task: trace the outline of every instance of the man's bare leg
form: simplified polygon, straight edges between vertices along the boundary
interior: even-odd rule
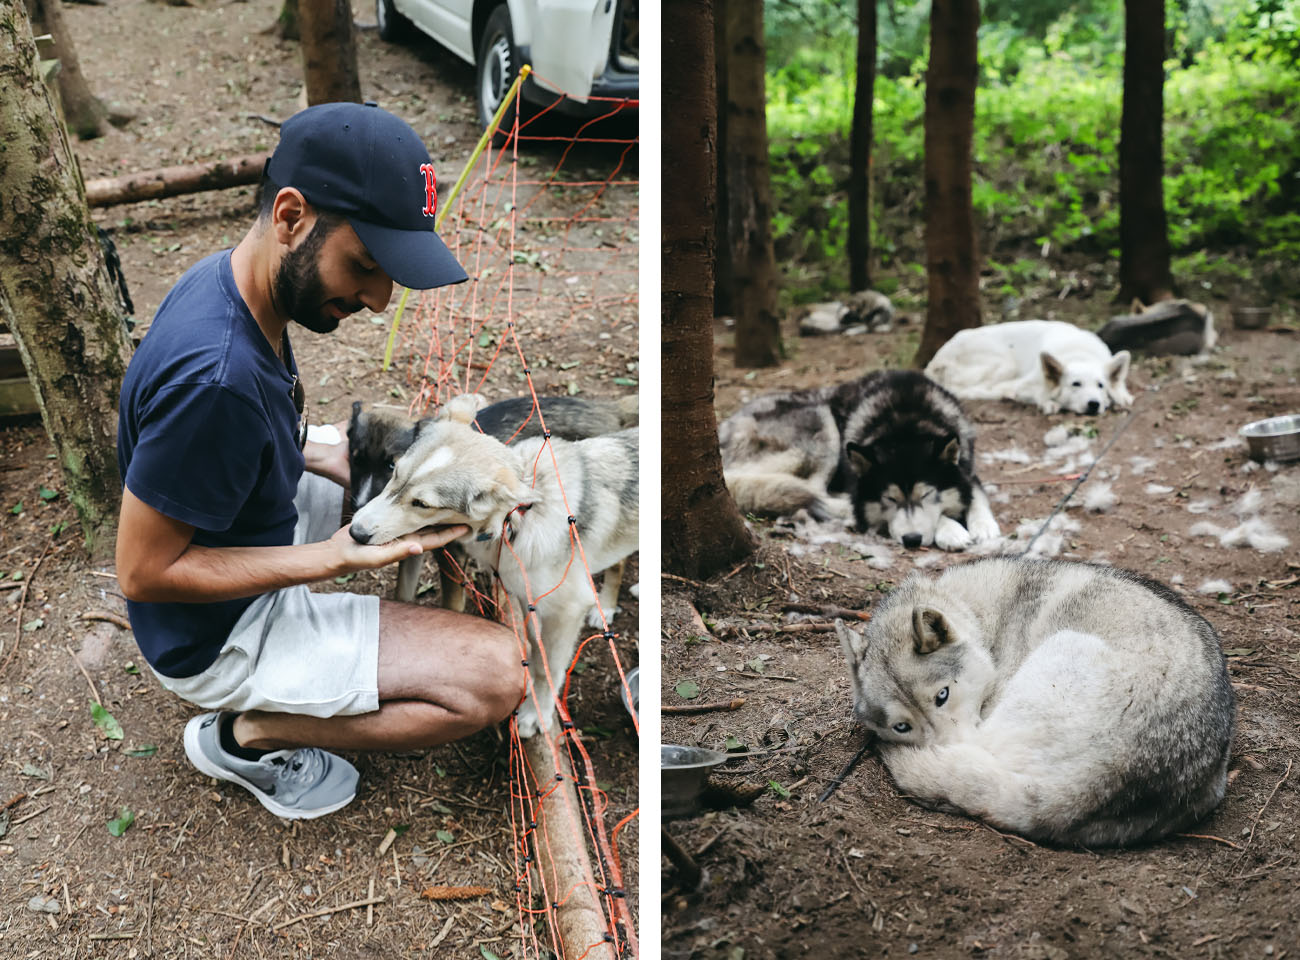
[[[381,600],[378,677],[379,711],[346,717],[321,718],[261,711],[242,712],[235,720],[233,732],[239,744],[249,749],[268,750],[314,746],[329,750],[370,750],[399,751],[430,747],[468,736],[509,716],[523,697],[526,673],[520,643],[508,627],[482,618],[430,607]]]

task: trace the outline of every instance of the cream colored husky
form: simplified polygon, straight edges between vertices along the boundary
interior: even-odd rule
[[[574,442],[538,437],[507,445],[470,427],[481,398],[469,394],[448,404],[437,419],[419,423],[413,443],[396,462],[392,478],[382,492],[357,512],[349,530],[358,543],[382,543],[433,525],[467,524],[471,531],[458,541],[479,566],[494,572],[515,606],[515,624],[527,623],[531,646],[528,658],[532,684],[518,715],[518,731],[525,738],[554,725],[554,692],[561,688],[594,594],[586,570],[594,574],[616,566],[637,550],[638,512],[638,431],[634,429]]]

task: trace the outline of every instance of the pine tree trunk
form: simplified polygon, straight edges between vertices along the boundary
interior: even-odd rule
[[[873,139],[872,122],[877,44],[877,0],[858,0],[857,71],[850,143],[849,222],[848,254],[851,292],[870,288],[870,184],[871,168],[870,159]]]
[[[60,62],[58,81],[64,116],[68,129],[81,139],[93,139],[103,135],[108,112],[104,104],[92,93],[80,68],[78,55],[62,10],[61,0],[36,0],[35,4],[41,24],[54,40],[54,55]]]
[[[715,229],[715,250],[726,251],[731,249],[728,213],[729,209],[728,184],[723,168],[727,151],[727,126],[720,111],[716,132],[716,146],[719,167],[716,178]],[[713,7],[716,94],[716,104],[725,105],[728,99],[728,83],[727,46],[725,33],[727,0],[714,0]],[[735,317],[736,305],[733,299],[734,271],[729,256],[714,258],[715,277],[714,288],[714,317]]]
[[[673,171],[674,188],[663,193],[662,326],[661,518],[663,570],[694,579],[707,577],[753,552],[753,542],[723,481],[713,401],[713,293],[715,164],[717,111],[713,71],[713,26],[710,0],[664,0],[663,20],[674,25],[663,37],[663,169]]]
[[[1163,199],[1163,159],[1162,144],[1165,19],[1165,0],[1127,0],[1120,154],[1120,289],[1116,300],[1127,304],[1136,298],[1147,304],[1172,297],[1172,279],[1166,217]]]
[[[929,293],[926,325],[914,364],[923,368],[943,344],[960,330],[981,325],[978,279],[979,259],[972,201],[972,144],[978,63],[977,58],[978,0],[933,0],[931,11],[931,52],[927,72],[925,106],[925,154],[926,238]]]
[[[0,83],[5,91],[0,107],[0,187],[0,238],[0,315],[15,338],[64,476],[66,495],[78,511],[87,546],[93,555],[110,548],[121,495],[115,448],[119,390],[131,348],[86,202],[77,166],[50,95],[39,75],[36,50],[27,14],[21,3],[0,4]]]
[[[341,101],[360,102],[361,98],[352,10],[349,0],[300,0],[298,14],[308,105]]]
[[[274,26],[277,37],[281,40],[301,41],[301,34],[299,26],[299,0],[284,0],[281,9]]]
[[[726,9],[726,21],[721,35],[725,38],[726,100],[718,100],[720,136],[718,181],[725,184],[720,193],[726,198],[727,246],[718,248],[731,269],[730,298],[735,318],[736,365],[744,367],[772,366],[780,362],[782,351],[779,317],[776,308],[776,270],[771,227],[772,199],[765,111],[765,52],[763,30],[763,5],[752,0],[717,0],[716,9]]]

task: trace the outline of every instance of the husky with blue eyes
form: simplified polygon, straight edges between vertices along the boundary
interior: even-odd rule
[[[1218,637],[1211,625],[1166,587],[1124,570],[1083,564],[998,558],[954,566],[934,580],[916,574],[892,593],[860,634],[838,621],[836,627],[850,664],[856,719],[878,737],[881,756],[901,792],[927,806],[966,814],[1033,839],[1069,846],[1096,847],[1146,843],[1188,828],[1211,812],[1224,797],[1235,706]]]

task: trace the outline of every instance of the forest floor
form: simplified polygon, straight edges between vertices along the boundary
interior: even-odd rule
[[[1075,499],[1100,482],[1110,483],[1118,504],[1107,514],[1067,510],[1070,526],[1058,541],[1061,557],[1124,566],[1171,585],[1220,631],[1239,708],[1227,798],[1195,831],[1142,849],[1086,852],[1035,845],[964,818],[928,811],[903,800],[877,757],[869,753],[826,802],[818,798],[865,741],[852,719],[849,677],[828,617],[788,612],[787,604],[820,604],[870,613],[875,600],[918,568],[936,572],[967,558],[930,549],[908,552],[879,538],[795,523],[753,522],[761,544],[755,558],[703,584],[663,581],[663,703],[744,701],[737,710],[663,718],[663,742],[775,752],[725,763],[713,774],[715,808],[665,827],[704,871],[701,885],[692,888],[665,859],[662,886],[665,957],[1009,957],[1055,960],[1102,957],[1300,957],[1300,758],[1300,464],[1264,468],[1249,461],[1235,431],[1247,421],[1300,410],[1300,343],[1294,303],[1281,305],[1273,329],[1233,330],[1225,303],[1215,303],[1221,342],[1208,359],[1160,358],[1137,361],[1128,382],[1138,398],[1134,420]],[[1004,534],[1031,535],[1070,485],[1043,437],[1057,422],[1078,427],[1096,456],[1128,415],[1049,417],[1012,403],[972,402],[978,469]],[[848,380],[872,368],[907,366],[916,349],[919,316],[909,326],[853,338],[786,338],[790,358],[771,372],[736,369],[728,330],[716,329],[717,410],[721,419],[755,394]],[[1233,529],[1242,519],[1231,511],[1251,489],[1260,495],[1254,512],[1291,543],[1278,553],[1228,547],[1188,530],[1202,520]],[[1067,319],[1095,329],[1109,314],[1109,290],[1058,300],[1054,288],[1024,299],[1022,316]],[[822,623],[800,632],[776,630],[797,618]]]
[[[273,817],[240,788],[203,777],[186,762],[179,735],[194,709],[161,689],[142,661],[130,632],[110,620],[125,614],[111,564],[87,561],[48,441],[39,423],[0,428],[0,922],[0,957],[193,958],[269,957],[523,956],[516,892],[518,824],[512,823],[508,736],[503,727],[433,751],[399,755],[354,755],[362,785],[354,803],[331,817],[293,823]],[[277,40],[271,30],[280,9],[274,0],[175,6],[141,0],[114,0],[107,6],[68,5],[66,12],[87,78],[98,95],[138,114],[126,128],[73,146],[87,179],[272,150],[277,130],[260,117],[283,119],[298,109],[302,75],[298,45]],[[612,398],[637,391],[636,153],[617,144],[555,144],[521,146],[520,167],[530,176],[558,181],[543,212],[562,221],[591,201],[589,215],[605,218],[597,246],[632,267],[616,271],[570,236],[522,221],[513,246],[518,333],[538,394]],[[203,255],[238,242],[256,213],[252,187],[95,210],[95,218],[116,240],[142,331],[171,284]],[[454,180],[478,139],[471,67],[428,40],[388,45],[370,28],[357,36],[363,95],[400,114],[425,138],[444,185]],[[292,334],[314,424],[347,420],[353,400],[407,405],[416,395],[427,329],[406,321],[392,370],[379,369],[396,297],[385,316],[350,318],[334,335]],[[608,801],[608,829],[637,810],[637,742],[608,649],[589,644],[574,674],[570,703]],[[521,360],[507,348],[474,385],[492,400],[527,392]],[[638,579],[632,563],[613,625],[624,669],[637,663],[637,604],[626,588]],[[622,304],[582,310],[585,278],[598,271],[621,290]],[[617,836],[630,902],[635,910],[638,853],[636,819]],[[394,572],[380,571],[323,588],[391,595]],[[489,894],[461,902],[433,902],[420,894],[437,885],[485,887]],[[121,724],[123,739],[107,740],[90,715],[94,698]],[[374,896],[384,902],[289,923],[296,918]],[[135,820],[123,836],[111,836],[107,826],[127,807]],[[500,343],[505,311],[494,308],[487,328]],[[374,6],[358,1],[356,20],[374,22]],[[609,179],[615,184],[595,194],[575,186]]]

